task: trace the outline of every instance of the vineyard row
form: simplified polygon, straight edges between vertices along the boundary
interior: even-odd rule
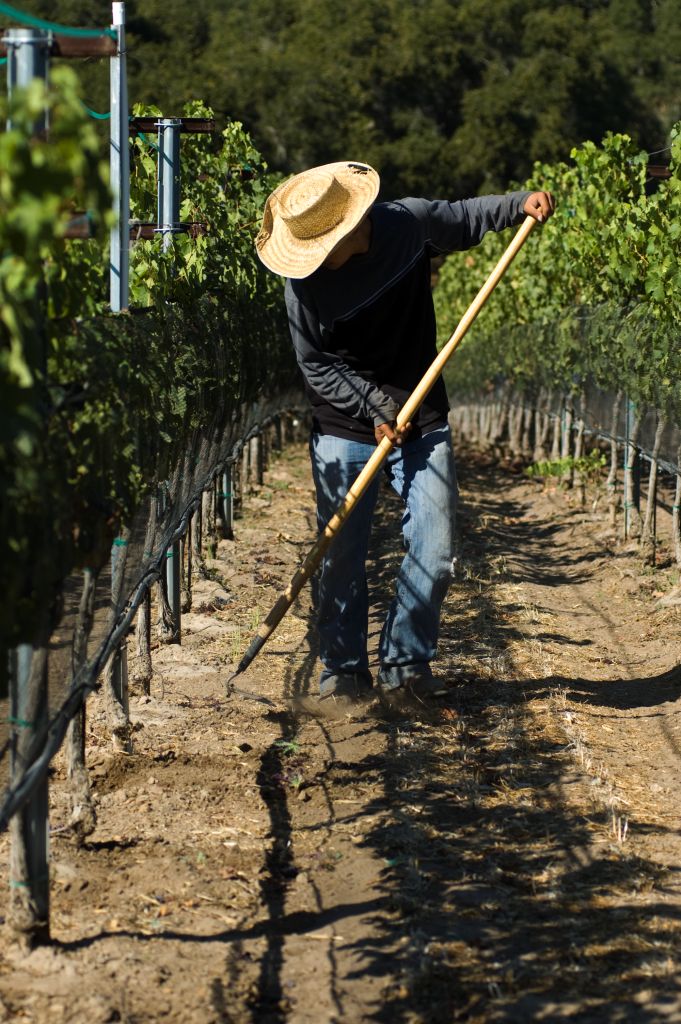
[[[53,35],[45,25],[29,29],[42,59],[28,52],[25,29],[5,34],[11,90],[6,131],[0,135],[0,389],[4,415],[0,440],[0,560],[4,568],[0,623],[0,692],[6,695],[0,746],[10,765],[1,826],[11,820],[10,919],[29,944],[49,933],[48,766],[68,727],[73,789],[85,795],[85,819],[73,821],[74,835],[87,830],[87,773],[84,760],[84,697],[102,676],[116,742],[127,743],[127,676],[124,640],[138,606],[142,623],[156,581],[167,636],[180,639],[181,579],[204,513],[209,521],[217,486],[224,514],[233,468],[297,401],[294,365],[284,321],[281,282],[265,272],[254,254],[253,239],[264,199],[275,184],[240,123],[230,123],[220,132],[195,133],[196,124],[212,127],[213,113],[196,100],[172,119],[156,108],[128,107],[122,80],[124,4],[115,2],[113,28],[84,35],[77,46],[104,46],[112,67],[112,120],[119,124],[117,161],[104,162],[103,120],[91,117],[72,68],[47,66]],[[78,211],[87,211],[88,231],[75,241],[73,226]],[[158,127],[158,144],[149,140],[146,123]],[[187,224],[201,224],[201,231],[182,231]],[[129,155],[129,198],[124,168]],[[171,181],[160,171],[170,161]]]

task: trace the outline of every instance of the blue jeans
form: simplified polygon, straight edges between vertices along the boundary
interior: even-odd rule
[[[457,492],[456,473],[449,428],[443,427],[392,450],[384,468],[392,487],[404,501],[402,531],[405,553],[397,576],[395,592],[382,629],[379,647],[382,679],[395,686],[408,677],[430,674],[429,664],[436,654],[441,609],[451,577]],[[320,682],[336,674],[361,674],[369,680],[367,645],[369,609],[366,564],[371,524],[379,487],[379,475],[365,493],[326,554],[316,587],[321,661],[324,666]],[[376,446],[331,436],[314,434],[310,444],[313,474],[316,488],[318,525],[320,529],[329,521]]]

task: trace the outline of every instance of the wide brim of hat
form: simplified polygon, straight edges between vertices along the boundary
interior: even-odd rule
[[[378,173],[368,165],[349,162],[335,162],[312,169],[316,171],[331,172],[348,190],[350,197],[348,208],[341,222],[323,235],[308,239],[301,239],[293,236],[282,217],[277,215],[277,209],[282,193],[290,184],[293,178],[288,179],[271,194],[266,203],[262,226],[255,243],[259,258],[268,269],[280,275],[295,279],[307,277],[319,268],[334,248],[349,234],[353,231],[366,215],[378,195],[380,180]]]

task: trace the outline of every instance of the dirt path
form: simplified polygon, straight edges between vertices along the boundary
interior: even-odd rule
[[[376,703],[355,716],[317,719],[301,711],[298,698],[316,690],[317,669],[307,596],[296,606],[242,681],[272,698],[277,708],[224,698],[221,683],[312,538],[314,502],[303,445],[282,455],[247,504],[233,542],[221,542],[211,579],[196,583],[193,612],[185,617],[183,646],[157,649],[152,697],[132,698],[136,751],[130,756],[111,753],[97,697],[89,710],[88,758],[97,794],[99,825],[84,849],[75,848],[59,825],[66,815],[62,766],[56,765],[53,797],[53,946],[22,957],[4,944],[0,964],[0,1020],[36,1022],[312,1022],[681,1021],[680,940],[681,936],[680,675],[676,668],[681,632],[680,609],[659,604],[677,579],[672,569],[642,575],[634,554],[620,549],[595,517],[570,508],[564,496],[471,457],[462,461],[462,549],[444,620],[440,665],[451,683],[450,695],[431,707],[388,711]],[[399,555],[394,530],[400,511],[387,491],[381,513],[385,528],[373,551],[374,641]]]

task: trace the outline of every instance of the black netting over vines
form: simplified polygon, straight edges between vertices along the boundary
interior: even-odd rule
[[[130,628],[136,608],[152,582],[163,573],[169,547],[185,532],[190,518],[218,472],[237,458],[246,440],[284,410],[300,404],[295,366],[279,303],[264,309],[255,304],[225,309],[217,299],[206,299],[189,311],[172,308],[63,324],[54,332],[45,375],[33,389],[26,412],[25,442],[2,460],[2,582],[0,632],[3,677],[0,747],[6,753],[10,728],[27,728],[29,723],[17,719],[7,696],[7,669],[24,648],[46,652],[49,699],[47,720],[29,725],[35,731],[28,771],[0,813],[3,827],[23,794],[46,768],[63,737],[69,720]]]
[[[568,396],[556,390],[543,389],[518,392],[503,384],[478,396],[461,396],[454,404],[452,418],[454,429],[469,437],[486,435],[490,442],[501,441],[509,430],[508,412],[512,408],[538,414],[563,422],[569,417],[573,430],[582,424],[585,435],[595,440],[614,441],[624,449],[631,442],[645,459],[650,460],[657,447],[656,460],[661,470],[671,474],[681,473],[681,427],[669,420],[664,420],[659,433],[661,413],[652,406],[637,407],[625,394],[602,390],[592,382],[587,382],[577,395]],[[481,429],[483,419],[486,425]]]

